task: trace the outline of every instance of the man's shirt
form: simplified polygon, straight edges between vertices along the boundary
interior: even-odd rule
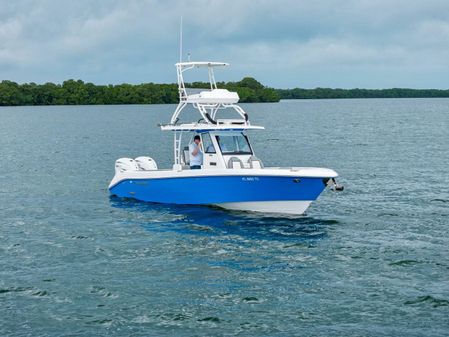
[[[189,145],[190,167],[191,166],[198,165],[202,165],[203,163],[203,154],[201,151],[201,150],[195,142],[194,142]],[[193,155],[193,151],[196,149],[198,149],[198,151],[196,155]]]

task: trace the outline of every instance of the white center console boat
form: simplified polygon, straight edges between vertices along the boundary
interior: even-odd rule
[[[264,167],[262,160],[256,156],[247,135],[247,130],[261,130],[265,128],[250,123],[247,113],[238,105],[239,97],[237,93],[218,88],[214,76],[214,68],[229,65],[221,62],[181,62],[176,64],[180,101],[169,124],[161,125],[161,130],[173,132],[174,140],[174,162],[171,169],[159,169],[154,159],[150,157],[122,158],[117,160],[115,166],[115,175],[109,186],[110,193],[119,197],[132,198],[148,202],[163,203],[219,206],[225,209],[301,215],[327,186],[337,187],[335,180],[337,173],[331,169],[306,167]],[[189,95],[185,85],[183,76],[184,72],[198,67],[206,67],[209,75],[210,89]],[[186,134],[191,136],[186,138],[191,143],[195,134],[201,138],[200,148],[203,154],[203,162],[200,169],[190,169],[190,158],[189,147],[182,144]],[[201,115],[201,121],[188,123],[179,123],[179,116],[187,105],[193,106]],[[222,119],[218,117],[225,110],[232,110],[239,117],[235,119]]]

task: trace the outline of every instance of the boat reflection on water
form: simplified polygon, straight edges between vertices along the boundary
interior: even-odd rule
[[[120,217],[127,224],[138,225],[151,232],[162,232],[173,231],[179,233],[210,236],[237,235],[245,238],[293,242],[304,241],[304,244],[309,243],[326,238],[328,228],[338,224],[338,220],[324,220],[306,216],[300,217],[280,217],[276,215],[261,214],[255,212],[231,211],[215,207],[196,205],[185,205],[165,204],[142,202],[134,199],[111,196],[110,203],[113,208],[121,212]]]

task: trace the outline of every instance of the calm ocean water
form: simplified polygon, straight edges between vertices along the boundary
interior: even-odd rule
[[[449,336],[449,99],[361,100],[286,101],[276,104],[253,104],[245,106],[254,124],[266,125],[266,130],[251,133],[256,153],[266,165],[287,166],[321,166],[335,169],[346,188],[343,193],[325,192],[303,218],[280,219],[208,208],[148,204],[109,198],[107,187],[112,176],[115,159],[125,156],[151,155],[163,168],[172,162],[172,136],[157,129],[157,123],[168,121],[175,106],[164,105],[138,106],[0,107],[0,336],[290,336],[294,335],[379,336]]]

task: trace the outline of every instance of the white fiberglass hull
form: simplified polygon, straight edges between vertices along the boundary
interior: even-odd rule
[[[245,202],[233,202],[214,204],[214,206],[230,210],[246,211],[266,213],[280,214],[299,215],[303,215],[306,211],[310,205],[312,201],[296,200],[291,201],[287,200],[285,201],[267,201]]]

